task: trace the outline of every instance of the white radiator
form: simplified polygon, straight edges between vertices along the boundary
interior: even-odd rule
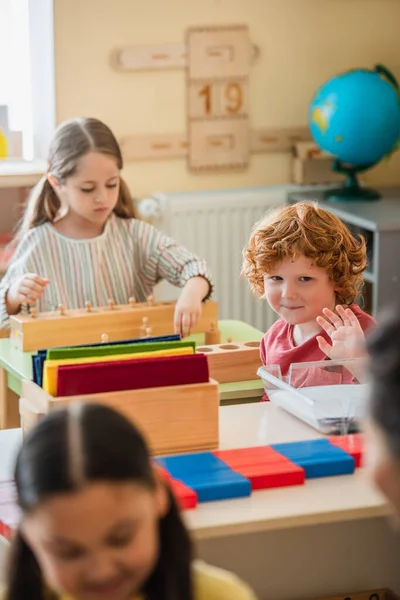
[[[267,330],[275,320],[275,315],[265,300],[257,300],[252,297],[248,282],[240,277],[242,258],[242,250],[248,239],[253,226],[269,209],[285,204],[288,191],[293,186],[286,186],[209,192],[191,192],[175,194],[156,194],[153,198],[140,202],[140,210],[144,217],[177,241],[207,260],[212,272],[215,284],[214,298],[219,302],[219,317],[223,319],[235,319],[244,321],[263,331]],[[163,300],[177,297],[180,291],[164,283],[155,292],[156,299]]]

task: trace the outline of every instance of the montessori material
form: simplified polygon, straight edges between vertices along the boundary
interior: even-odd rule
[[[197,502],[203,502],[244,497],[257,490],[302,485],[307,479],[352,474],[356,467],[360,466],[363,449],[363,436],[347,435],[330,440],[322,439],[265,446],[208,452],[156,458],[156,462],[163,470],[164,476],[172,485],[178,482],[186,487],[182,489],[183,500],[182,505],[188,508],[194,508]],[[187,488],[196,494],[194,501]],[[356,461],[352,451],[361,459]],[[179,496],[179,488],[175,488]]]
[[[30,316],[20,314],[10,317],[10,337],[12,346],[23,351],[33,351],[45,348],[95,343],[106,341],[122,340],[131,337],[144,337],[148,335],[169,335],[173,329],[173,321],[176,302],[155,302],[151,300],[147,303],[138,303],[133,301],[126,305],[115,305],[111,303],[106,307],[95,308],[86,302],[86,308],[70,310],[63,308],[56,312],[35,313],[32,308]],[[202,314],[192,333],[201,333],[206,331],[212,322],[218,321],[218,304],[213,301],[206,301],[202,308]]]
[[[75,346],[46,349],[40,349],[37,353],[32,356],[32,361],[33,381],[42,387],[42,382],[44,361],[49,357],[50,352],[51,356],[55,357],[54,353],[60,350],[60,352],[66,351],[67,353],[71,351],[74,352],[80,350],[101,348],[101,352],[110,349],[112,354],[115,346],[125,346],[134,344],[168,342],[176,342],[180,341],[180,335],[176,334],[174,335],[151,337],[126,339],[117,341],[107,342],[107,345],[103,342],[80,346]],[[58,355],[59,359],[62,355]]]
[[[217,382],[211,379],[206,382],[138,389],[128,389],[121,391],[105,392],[57,397],[52,396],[32,381],[27,380],[23,381],[20,402],[21,425],[24,431],[28,430],[48,412],[76,401],[105,403],[120,411],[138,426],[147,440],[152,452],[156,454],[166,454],[179,452],[203,450],[218,447],[219,433],[218,423],[219,411],[219,387]],[[152,374],[153,381],[157,380],[157,373],[154,367]],[[205,358],[200,355],[191,355],[193,359]]]
[[[209,378],[207,361],[203,355],[154,357],[150,358],[142,358],[140,356],[133,359],[99,363],[79,364],[68,364],[58,367],[57,397],[66,396],[92,394],[125,390],[131,390],[204,383],[208,382]]]
[[[91,366],[96,365],[100,368],[107,363],[107,368],[108,376],[115,378],[116,374],[110,369],[113,363],[119,363],[128,362],[133,360],[140,361],[144,359],[177,356],[193,355],[193,350],[189,347],[162,349],[155,351],[124,354],[116,354],[101,356],[89,356],[75,359],[53,360],[46,360],[44,364],[43,379],[43,388],[52,395],[61,395],[57,390],[57,377],[61,371],[67,366],[73,367],[81,365],[82,369],[77,369],[76,373],[84,373],[86,366],[88,375]],[[72,378],[74,371],[71,371]],[[121,390],[127,388],[117,388]],[[69,395],[70,393],[63,395]]]
[[[256,491],[287,486],[307,485],[306,480],[310,477],[320,477],[345,474],[346,470],[339,467],[332,473],[332,466],[336,461],[339,466],[345,464],[351,474],[361,464],[364,440],[362,435],[347,435],[325,440],[317,440],[278,445],[287,449],[284,454],[269,446],[262,446],[200,453],[169,457],[159,457],[155,459],[154,465],[158,473],[170,487],[178,501],[181,508],[185,510],[196,508],[199,502],[208,502],[216,500],[248,496]],[[8,539],[20,520],[20,511],[16,505],[15,488],[13,481],[5,481],[0,484],[0,535]],[[330,459],[330,468],[321,464],[321,456]],[[304,463],[305,455],[309,457],[307,467],[299,466],[299,462]],[[353,454],[354,448],[360,460],[357,464]],[[337,454],[335,446],[344,449]],[[287,458],[287,454],[291,454],[291,459]],[[315,465],[318,469],[312,472]]]
[[[250,341],[248,342],[234,342],[223,344],[218,344],[198,346],[196,350],[197,353],[205,353],[207,357],[211,377],[221,383],[226,383],[238,381],[249,381],[257,379],[257,370],[262,366],[260,355],[260,341]]]

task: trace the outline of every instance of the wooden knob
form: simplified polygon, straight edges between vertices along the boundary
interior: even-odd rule
[[[149,318],[147,317],[143,317],[142,322],[143,326],[146,326],[144,327],[148,326],[149,320]]]
[[[149,295],[147,299],[147,302],[149,306],[153,306],[154,304],[154,297],[153,295]]]
[[[212,322],[210,326],[210,329],[205,332],[205,344],[208,345],[213,345],[220,344],[220,342],[221,334],[219,330],[216,322]]]
[[[146,327],[145,332],[146,337],[151,337],[152,332],[152,328],[150,327]]]
[[[60,316],[64,316],[65,314],[65,308],[63,304],[60,304],[58,307]]]
[[[135,307],[136,301],[137,300],[133,297],[130,297],[129,300],[129,305],[131,308]]]
[[[230,344],[232,343],[232,337],[227,337],[227,343]]]
[[[108,334],[104,333],[101,336],[101,342],[103,343],[107,343],[109,341],[109,337]]]
[[[108,305],[110,310],[114,310],[115,308],[115,303],[114,299],[109,299],[108,301]]]
[[[85,302],[85,307],[87,312],[91,312],[92,306],[91,302],[87,302],[89,301]]]
[[[37,310],[36,306],[31,306],[30,310],[31,318],[33,319],[37,318]]]

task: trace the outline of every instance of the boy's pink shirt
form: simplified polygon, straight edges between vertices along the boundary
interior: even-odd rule
[[[280,318],[274,324],[266,333],[263,338],[260,345],[260,354],[263,365],[280,365],[282,376],[286,376],[290,365],[294,363],[322,361],[327,358],[325,354],[319,348],[316,335],[299,346],[293,345],[293,326],[288,324],[284,319]],[[349,307],[357,317],[364,332],[375,325],[375,320],[356,305],[354,304]],[[329,343],[330,339],[326,331],[321,331],[318,335],[323,336]],[[324,377],[328,376],[324,370]],[[311,381],[307,384],[312,385]],[[302,385],[306,384],[305,380]]]

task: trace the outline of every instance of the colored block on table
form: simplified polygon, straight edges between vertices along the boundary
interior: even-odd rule
[[[144,337],[136,338],[130,338],[122,340],[108,341],[107,344],[108,346],[140,343],[147,343],[169,341],[179,341],[181,338],[179,334],[169,334],[171,335],[159,336],[155,336],[143,338]],[[56,348],[68,349],[72,348],[95,347],[103,346],[105,342],[99,342],[97,343],[87,344],[83,344],[71,346],[61,346]],[[44,353],[46,356],[49,349],[39,349],[38,354]]]
[[[177,500],[180,507],[185,510],[195,508],[198,501],[196,492],[187,486],[182,482],[174,479],[171,475],[166,469],[155,463],[154,466],[159,477],[160,477],[168,484]]]
[[[127,354],[146,353],[156,351],[180,348],[187,348],[191,350],[191,353],[195,353],[196,345],[194,341],[179,340],[177,341],[147,342],[127,344],[117,344],[109,345],[108,343],[100,346],[92,346],[65,348],[56,348],[47,350],[47,359],[52,360],[78,359],[81,358],[110,356],[120,354]]]
[[[197,493],[182,482],[178,480],[171,479],[169,484],[177,500],[180,507],[185,510],[192,509],[196,507],[198,502],[198,498]]]
[[[201,383],[205,383],[209,381],[207,357],[199,353],[186,356],[177,356],[169,357],[136,359],[118,362],[87,364],[80,364],[69,366],[62,366],[58,368],[58,383],[57,396],[65,396],[91,394],[127,390],[151,388]]]
[[[165,356],[180,356],[189,355],[194,353],[192,347],[178,347],[176,348],[161,349],[153,351],[124,354],[108,355],[95,357],[91,356],[76,358],[70,358],[58,360],[46,360],[44,364],[43,375],[43,389],[53,396],[57,394],[57,388],[58,368],[61,366],[84,364],[92,364],[114,362],[114,361],[141,360],[147,358],[155,358]]]
[[[172,477],[168,471],[167,470],[156,463],[154,463],[153,466],[158,476],[163,480],[168,482],[172,481]]]
[[[340,448],[354,458],[355,462],[355,467],[358,468],[362,465],[363,461],[364,447],[364,434],[348,434],[350,435],[328,437],[331,444]]]
[[[305,472],[303,468],[295,464],[279,453],[272,448],[267,446],[260,446],[256,447],[216,451],[213,454],[224,462],[236,472],[248,479],[253,490],[299,485],[303,484],[305,480]]]
[[[133,338],[129,339],[112,341],[107,342],[107,346],[122,345],[142,343],[162,342],[175,341],[179,341],[181,338],[179,334],[170,334],[172,335],[158,336],[154,336],[146,338]],[[48,349],[39,349],[37,354],[32,356],[33,378],[34,382],[42,388],[43,365],[48,353]],[[66,347],[60,347],[64,349],[87,347],[101,347],[105,344],[102,341],[97,343]]]
[[[355,466],[355,462],[354,458],[338,447],[334,446],[326,439],[319,439],[315,440],[291,443],[275,444],[271,446],[275,450],[305,470],[306,479],[329,476],[349,474],[354,472]]]
[[[156,459],[157,463],[168,471],[174,479],[182,482],[196,492],[198,497],[198,502],[204,502],[249,496],[251,493],[251,488],[250,481],[241,475],[237,473],[210,452],[203,452],[160,458]]]

